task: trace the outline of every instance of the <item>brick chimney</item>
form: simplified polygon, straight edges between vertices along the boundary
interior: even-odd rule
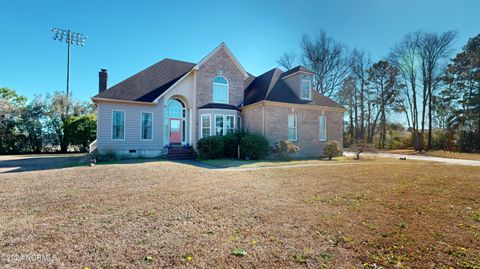
[[[99,73],[99,93],[100,93],[107,89],[107,82],[108,78],[107,69],[101,69]]]

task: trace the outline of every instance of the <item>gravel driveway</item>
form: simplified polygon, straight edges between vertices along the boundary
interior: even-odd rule
[[[427,156],[421,156],[401,154],[387,153],[363,153],[360,155],[368,156],[372,156],[390,158],[399,158],[404,157],[410,160],[416,160],[427,161],[440,162],[450,164],[462,165],[473,166],[480,166],[480,161],[472,160],[457,159],[437,157]],[[343,153],[346,156],[354,156],[356,152],[349,152],[347,151]]]
[[[68,164],[77,163],[83,161],[85,157],[85,154],[41,154],[35,155],[0,155],[0,173],[24,172],[27,171],[44,170],[57,168],[62,167]]]

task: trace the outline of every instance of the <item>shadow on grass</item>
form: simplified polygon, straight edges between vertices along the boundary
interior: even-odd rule
[[[34,157],[18,156],[4,156],[0,161],[0,173],[12,173],[33,171],[79,167],[85,167],[90,166],[90,162],[88,154],[79,154],[64,156],[56,154],[57,155],[38,155]],[[130,164],[156,162],[167,161],[166,159],[160,158],[138,158],[136,159],[126,159],[102,162],[98,162],[94,165],[99,165]],[[179,163],[183,163],[207,168],[201,164],[198,164],[194,161],[178,161]]]
[[[98,162],[95,164],[99,166],[106,165],[129,164],[136,164],[156,162],[171,162],[200,168],[209,169],[242,168],[270,167],[296,165],[325,163],[330,162],[334,163],[347,160],[346,157],[337,157],[331,160],[315,158],[303,159],[294,159],[287,161],[276,160],[272,159],[262,160],[248,160],[226,159],[200,160],[169,160],[162,158],[148,158],[126,159],[104,162]],[[24,156],[5,156],[0,159],[0,173],[12,173],[33,171],[68,168],[77,167],[90,166],[89,159],[87,154],[51,155]]]
[[[219,167],[212,166],[197,160],[170,160],[163,158],[135,158],[133,159],[125,159],[112,161],[98,162],[94,165],[98,166],[109,165],[133,164],[153,163],[164,162],[168,162],[185,165],[208,169],[219,169]],[[90,166],[90,162],[83,162],[79,163],[69,163],[65,164],[62,168]]]
[[[42,155],[17,155],[1,156],[0,161],[0,173],[12,173],[33,171],[42,170],[56,169],[63,168],[68,164],[82,165],[88,165],[88,159],[87,154],[48,154]]]

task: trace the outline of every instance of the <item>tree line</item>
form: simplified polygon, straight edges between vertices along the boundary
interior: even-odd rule
[[[48,94],[44,97],[38,96],[29,101],[26,97],[19,95],[15,90],[4,87],[0,89],[0,154],[30,153],[51,152],[84,151],[87,150],[88,146],[96,137],[96,119],[94,106],[85,102],[76,101],[61,92],[56,92],[53,94]]]
[[[314,71],[314,88],[320,93],[337,101],[346,108],[345,118],[344,145],[373,144],[382,149],[412,147],[419,151],[431,149],[454,149],[462,151],[480,150],[480,35],[470,39],[460,52],[453,57],[453,43],[458,35],[453,30],[439,33],[418,31],[407,34],[393,46],[388,55],[374,62],[366,51],[359,49],[351,49],[327,35],[326,31],[320,31],[319,35],[312,37],[304,35],[300,42],[300,54],[293,51],[286,52],[277,59],[278,65],[286,69],[302,64]],[[395,123],[393,118],[403,118],[407,126]]]

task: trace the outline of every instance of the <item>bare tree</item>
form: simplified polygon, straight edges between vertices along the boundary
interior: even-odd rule
[[[302,54],[302,62],[315,73],[314,78],[314,86],[317,91],[328,97],[334,96],[344,80],[349,73],[347,50],[344,45],[336,41],[327,35],[325,31],[320,31],[319,35],[313,40],[309,36],[304,35],[301,42]]]
[[[297,65],[298,63],[298,57],[294,51],[293,50],[291,51],[287,51],[282,54],[278,59],[277,62],[278,66],[285,68],[287,70],[291,69]]]
[[[412,105],[410,97],[408,93],[408,88],[406,84],[401,84],[399,93],[398,97],[394,102],[393,106],[393,110],[397,113],[401,113],[405,114],[405,116],[407,123],[407,129],[411,131],[413,128],[411,122],[410,115],[414,114],[411,112]]]
[[[404,36],[402,40],[394,46],[389,56],[389,60],[393,65],[397,67],[405,83],[405,89],[404,93],[407,100],[403,104],[405,113],[410,113],[411,125],[411,131],[414,138],[415,150],[421,150],[422,138],[418,132],[418,112],[417,99],[418,95],[417,90],[417,79],[419,70],[418,55],[418,45],[420,41],[421,34],[418,32],[414,33],[410,33]]]
[[[358,84],[357,89],[358,89],[357,96],[355,112],[356,124],[357,128],[359,128],[356,139],[364,142],[365,138],[365,123],[367,119],[365,103],[368,92],[368,69],[371,65],[371,61],[369,55],[363,51],[355,49],[352,54],[350,61],[351,71],[353,75],[356,79]],[[360,115],[359,120],[358,117],[358,113]],[[360,108],[360,113],[357,112]]]
[[[446,60],[451,53],[451,47],[452,43],[456,37],[456,32],[452,31],[448,31],[440,34],[436,33],[422,33],[418,43],[419,58],[422,77],[423,92],[422,107],[422,112],[421,131],[422,137],[424,137],[426,112],[428,108],[428,149],[432,148],[432,125],[433,121],[432,116],[432,112],[433,108],[432,103],[434,92],[439,81],[441,81],[440,77],[446,69],[441,67],[442,60]]]
[[[349,121],[347,129],[347,142],[349,146],[355,143],[355,121],[354,112],[356,108],[356,94],[357,92],[355,80],[352,76],[347,76],[349,77],[345,78],[340,89],[337,94],[337,100],[347,109],[348,113]]]
[[[388,111],[392,108],[394,103],[397,98],[399,91],[399,85],[397,81],[398,69],[387,62],[387,61],[381,60],[368,69],[368,77],[373,93],[373,100],[369,100],[369,102],[373,102],[373,110],[375,114],[373,115],[371,123],[368,128],[367,139],[368,143],[372,143],[376,129],[378,120],[380,119],[380,132],[379,147],[384,149],[386,142],[386,128],[387,124],[386,117]]]

